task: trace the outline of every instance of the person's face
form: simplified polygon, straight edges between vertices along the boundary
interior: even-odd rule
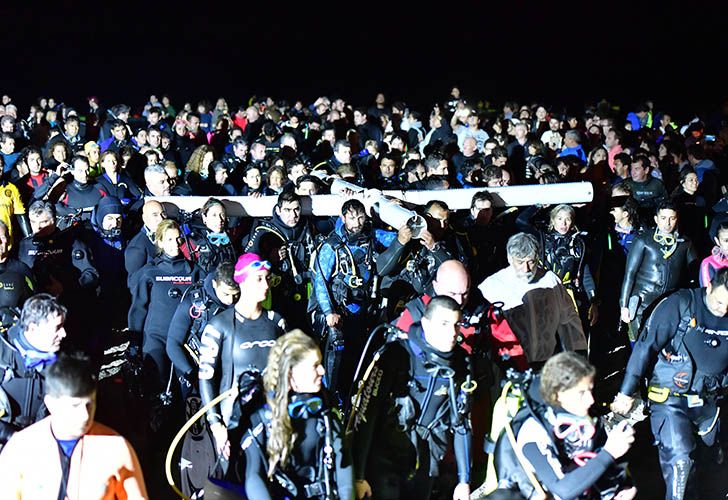
[[[341,163],[345,163],[346,164],[350,163],[351,159],[351,148],[348,146],[339,146],[336,151],[335,155],[337,160]]]
[[[233,152],[236,157],[240,159],[244,159],[248,153],[248,149],[247,144],[242,143],[240,144],[236,144],[233,148]]]
[[[201,170],[204,171],[208,169],[210,164],[214,161],[214,153],[210,151],[204,154],[201,165]]]
[[[252,301],[256,303],[261,303],[266,299],[269,288],[269,271],[261,268],[260,270],[254,271],[250,271],[244,281],[240,285],[240,300]]]
[[[466,138],[463,143],[463,154],[466,156],[470,156],[474,154],[477,148],[477,144],[474,138]]]
[[[492,207],[491,201],[487,200],[477,200],[474,207],[471,210],[471,216],[477,221],[478,225],[488,225],[492,217],[493,212]]]
[[[567,211],[563,210],[558,212],[552,220],[552,224],[555,231],[562,235],[567,234],[570,230],[572,226],[573,222],[571,215]]]
[[[501,167],[505,166],[507,162],[507,156],[500,156],[498,157],[493,159],[493,165]]]
[[[434,175],[445,176],[449,174],[448,164],[447,160],[444,160],[444,159],[439,161],[438,165],[436,168],[433,172]]]
[[[728,312],[728,289],[726,286],[722,285],[714,287],[708,282],[706,289],[706,304],[712,315],[719,317],[724,317]]]
[[[470,282],[466,279],[462,279],[460,275],[454,276],[446,276],[440,280],[433,280],[433,286],[436,295],[445,295],[451,297],[461,306],[466,303],[469,295]]]
[[[360,212],[348,211],[342,217],[345,227],[348,232],[352,234],[356,234],[360,233],[363,229],[366,222],[366,215],[364,212]]]
[[[298,178],[306,174],[307,174],[307,170],[304,164],[299,164],[297,165],[293,165],[288,176],[291,181],[295,183]]]
[[[36,235],[40,235],[49,234],[55,227],[55,221],[51,215],[44,211],[39,214],[29,214],[29,220],[33,234]]]
[[[455,347],[457,343],[457,337],[459,333],[459,324],[461,317],[460,310],[452,311],[438,306],[433,313],[431,319],[424,317],[421,319],[425,339],[432,347],[441,352],[451,352]]]
[[[295,227],[299,223],[301,214],[301,207],[300,202],[296,201],[284,202],[280,207],[276,207],[276,212],[284,224],[289,227]]]
[[[98,146],[94,145],[95,146],[90,147],[88,151],[88,158],[90,163],[95,164],[93,165],[98,164],[100,155],[100,149]]]
[[[448,226],[449,211],[442,208],[438,206],[434,206],[428,211],[427,216],[434,221],[439,228],[444,231]]]
[[[194,116],[189,116],[188,119],[189,130],[193,133],[194,133],[198,132],[200,124],[200,120],[198,117]]]
[[[75,181],[81,184],[85,184],[88,182],[89,172],[89,165],[84,161],[75,161],[73,167],[72,175],[73,175]]]
[[[395,175],[396,169],[396,165],[395,161],[391,159],[386,158],[381,161],[380,166],[380,171],[383,178],[389,178]]]
[[[151,231],[155,231],[161,221],[166,219],[166,213],[162,205],[157,202],[148,202],[143,208],[142,218],[145,226]]]
[[[647,169],[643,166],[641,161],[631,163],[631,177],[633,181],[638,182],[643,182],[647,180],[648,174]]]
[[[624,222],[627,217],[628,217],[628,213],[621,207],[615,207],[610,210],[610,214],[614,217],[615,221],[615,223],[619,223]]]
[[[9,137],[4,141],[0,144],[0,151],[5,154],[11,154],[14,152],[15,146],[15,141],[13,138]]]
[[[502,176],[500,182],[500,186],[505,187],[510,186],[511,181],[511,177],[509,173],[505,170],[502,171]]]
[[[180,247],[181,235],[179,230],[175,228],[170,228],[164,232],[161,241],[156,242],[160,249],[169,257],[177,257],[180,253]]]
[[[223,206],[215,204],[208,209],[207,213],[202,215],[203,222],[208,229],[216,233],[220,233],[225,230],[226,220],[226,212]]]
[[[574,117],[570,117],[568,120],[568,124],[571,129],[577,128],[576,127],[579,121]]]
[[[125,126],[120,126],[113,128],[111,131],[113,136],[115,140],[120,141],[121,141],[125,140],[126,136],[127,130]]]
[[[312,181],[305,181],[301,182],[295,192],[300,196],[312,196],[316,194],[318,190],[317,185]]]
[[[265,152],[266,150],[265,145],[259,143],[255,143],[257,144],[254,144],[251,150],[251,155],[254,160],[260,161],[264,160],[265,156]]]
[[[154,112],[148,114],[147,118],[150,125],[155,125],[159,123],[160,117],[159,113]]]
[[[557,395],[557,399],[561,407],[567,412],[576,416],[585,417],[589,416],[589,409],[594,403],[594,399],[592,394],[593,384],[593,379],[590,377],[585,377],[573,387],[569,389],[561,391]]]
[[[215,171],[215,183],[218,185],[224,185],[226,182],[228,178],[228,173],[226,169],[222,168]]]
[[[148,132],[147,137],[147,141],[150,147],[157,148],[159,148],[161,144],[161,134],[158,130],[153,130]]]
[[[728,230],[720,230],[717,235],[714,239],[715,242],[721,250],[724,253],[728,254]]]
[[[43,319],[38,323],[30,323],[25,333],[26,337],[33,347],[42,352],[57,352],[60,348],[62,340],[66,337],[66,332],[64,326],[65,317],[55,314]]]
[[[55,438],[61,440],[74,440],[82,437],[89,431],[94,421],[96,406],[96,392],[84,397],[60,396],[45,396],[44,401],[49,411],[52,431]]]
[[[171,144],[171,138],[166,136],[161,136],[161,147],[164,151],[168,150]]]
[[[472,113],[468,116],[467,121],[467,123],[470,128],[474,128],[474,129],[478,127],[480,122],[478,115],[476,113]]]
[[[169,196],[170,194],[171,185],[168,177],[166,173],[153,173],[150,175],[148,175],[147,184],[148,189],[152,195],[157,196]]]
[[[366,115],[365,115],[358,111],[354,111],[354,122],[356,126],[363,125],[366,121]]]
[[[609,131],[606,135],[605,142],[606,147],[610,148],[610,149],[617,144],[616,135],[617,134],[613,131]]]
[[[685,178],[682,183],[683,189],[689,194],[694,194],[697,190],[699,185],[698,176],[694,173],[689,173]]]
[[[57,162],[61,163],[65,162],[67,157],[65,148],[59,145],[59,146],[53,148],[52,155],[53,157]]]
[[[238,286],[233,287],[228,285],[224,283],[219,283],[213,279],[212,281],[212,285],[216,295],[219,301],[225,305],[231,305],[236,302],[239,298],[240,290]]]
[[[74,121],[70,121],[65,124],[64,128],[66,132],[66,134],[70,137],[75,137],[78,135],[79,131],[79,126],[78,122]]]
[[[250,189],[255,190],[259,189],[261,185],[261,172],[257,169],[251,169],[246,172],[244,179],[245,183],[249,186]]]
[[[103,217],[102,223],[102,227],[105,231],[109,231],[115,229],[120,229],[122,226],[123,219],[121,214],[108,214]]]
[[[9,248],[10,240],[6,230],[0,227],[0,262],[5,262],[9,254]]]
[[[407,175],[408,175],[408,182],[413,183],[421,180],[426,177],[426,171],[424,166],[420,164],[415,169],[410,171]]]
[[[515,128],[515,136],[518,140],[522,140],[526,137],[527,133],[527,129],[524,125],[520,124],[517,124]]]
[[[514,270],[517,278],[527,283],[532,281],[536,273],[538,263],[536,256],[522,257],[513,257],[509,255],[508,258],[509,263]]]
[[[284,178],[281,172],[277,170],[273,170],[268,177],[268,184],[270,188],[277,191],[283,187]]]
[[[600,148],[600,149],[596,150],[592,156],[592,160],[594,164],[596,164],[607,159],[607,155],[606,151]]]
[[[325,373],[320,352],[316,349],[310,351],[297,363],[291,368],[290,377],[290,385],[293,390],[298,393],[316,393],[320,392],[322,385],[322,378]]]
[[[678,220],[678,215],[676,211],[671,209],[663,209],[658,212],[654,218],[659,232],[667,234],[671,233],[675,230]]]
[[[547,115],[547,111],[546,110],[543,106],[539,106],[536,111],[536,118],[540,121],[544,121]]]
[[[559,130],[560,126],[560,121],[557,119],[553,118],[549,120],[549,127],[552,132],[555,132]]]

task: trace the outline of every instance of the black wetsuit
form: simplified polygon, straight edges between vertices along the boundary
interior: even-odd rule
[[[693,464],[691,453],[696,448],[696,430],[706,445],[710,446],[716,441],[719,395],[728,385],[728,317],[716,316],[707,309],[705,288],[679,291],[662,300],[651,314],[630,358],[620,393],[632,396],[645,376],[649,381],[648,395],[651,411],[651,425],[658,447],[663,476],[667,487],[667,498],[682,499],[687,484],[687,479]]]
[[[313,415],[307,413],[301,418],[291,418],[291,422],[296,438],[288,463],[278,474],[282,474],[295,487],[295,492],[284,489],[277,480],[268,481],[267,476],[268,463],[266,448],[272,414],[267,406],[255,412],[251,418],[253,424],[243,438],[241,445],[246,455],[245,489],[249,498],[265,500],[276,498],[325,498],[325,481],[323,477],[325,471],[323,462],[326,431],[323,411]],[[328,412],[333,459],[333,468],[330,478],[331,487],[340,499],[352,499],[354,495],[353,472],[349,453],[343,443],[343,431],[341,422],[333,413]],[[316,397],[316,395],[305,395],[293,394],[292,402],[299,398]]]
[[[153,362],[161,381],[167,381],[169,366],[166,354],[166,338],[170,323],[178,305],[186,289],[192,286],[201,279],[201,270],[180,255],[174,258],[162,254],[146,265],[136,274],[131,287],[132,303],[128,316],[129,331],[136,333],[143,333],[143,352],[147,363]]]
[[[214,274],[209,274],[201,284],[187,290],[184,297],[177,307],[168,330],[166,346],[166,352],[179,374],[184,375],[190,380],[190,376],[196,379],[197,373],[193,373],[197,368],[196,363],[183,346],[190,335],[195,335],[199,342],[205,325],[215,316],[229,307],[220,302],[212,285]]]
[[[139,233],[130,240],[124,252],[125,266],[128,278],[129,285],[134,273],[153,260],[156,255],[157,249],[153,241],[154,234],[149,232],[145,225]]]
[[[242,373],[251,369],[261,372],[265,369],[269,352],[278,337],[287,331],[285,321],[277,312],[263,310],[260,316],[254,320],[245,318],[232,307],[213,317],[203,331],[199,373],[200,392],[203,404],[207,404],[220,394],[237,384]],[[208,411],[208,420],[211,424],[221,421],[227,425],[232,414],[233,404],[232,398],[228,398]]]
[[[458,347],[448,353],[439,352],[425,342],[420,324],[411,327],[408,339],[399,340],[385,346],[381,359],[373,368],[361,391],[361,397],[352,417],[353,431],[352,451],[357,479],[367,479],[376,498],[388,499],[405,498],[429,498],[435,476],[439,476],[439,465],[450,442],[450,433],[454,434],[454,449],[458,472],[458,482],[469,482],[470,440],[469,415],[457,418],[457,409],[452,408],[450,393],[451,386],[457,396],[466,377],[465,351]]]
[[[35,281],[31,269],[25,264],[9,257],[5,262],[0,263],[0,307],[22,307],[23,302],[33,294],[35,290]]]

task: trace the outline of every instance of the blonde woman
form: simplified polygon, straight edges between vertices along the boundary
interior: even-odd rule
[[[267,405],[252,415],[251,429],[244,436],[242,446],[246,454],[246,491],[250,498],[262,499],[281,498],[329,498],[354,499],[352,463],[343,446],[343,432],[341,422],[328,406],[322,388],[323,368],[321,354],[315,341],[300,330],[293,330],[279,338],[270,352],[263,380]]]

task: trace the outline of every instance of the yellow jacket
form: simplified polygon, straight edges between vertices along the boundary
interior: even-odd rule
[[[67,491],[67,500],[109,500],[113,499],[134,500],[148,498],[140,465],[133,448],[124,438],[111,429],[99,423],[94,423],[90,430],[78,442],[71,457]],[[50,428],[50,416],[13,435],[0,454],[0,498],[4,500],[55,500],[58,495],[62,474],[59,448]]]

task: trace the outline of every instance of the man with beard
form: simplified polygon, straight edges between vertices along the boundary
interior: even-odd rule
[[[324,355],[327,372],[327,387],[344,399],[348,393],[355,367],[361,353],[370,324],[373,320],[378,278],[377,273],[384,277],[396,268],[397,258],[396,252],[388,258],[379,258],[385,247],[390,246],[377,239],[370,228],[364,205],[356,199],[350,199],[342,205],[340,221],[319,249],[312,266],[314,272],[312,300],[309,304],[309,311],[314,312],[314,333],[326,335]],[[396,235],[403,246],[411,239],[412,231],[404,224]]]
[[[313,229],[308,220],[301,217],[301,197],[293,192],[283,192],[279,196],[271,218],[260,222],[253,230],[244,252],[256,253],[273,264],[271,280],[273,310],[285,311],[290,328],[301,328],[308,329],[309,324],[306,313],[310,277],[309,268],[311,255],[314,249]]]
[[[525,233],[519,233],[508,239],[507,250],[509,266],[488,277],[479,287],[485,299],[492,304],[502,303],[504,318],[492,324],[493,345],[499,361],[503,364],[521,369],[531,366],[538,368],[560,347],[564,350],[586,350],[587,346],[580,319],[573,302],[557,275],[540,267],[538,263],[539,245],[535,237]]]

